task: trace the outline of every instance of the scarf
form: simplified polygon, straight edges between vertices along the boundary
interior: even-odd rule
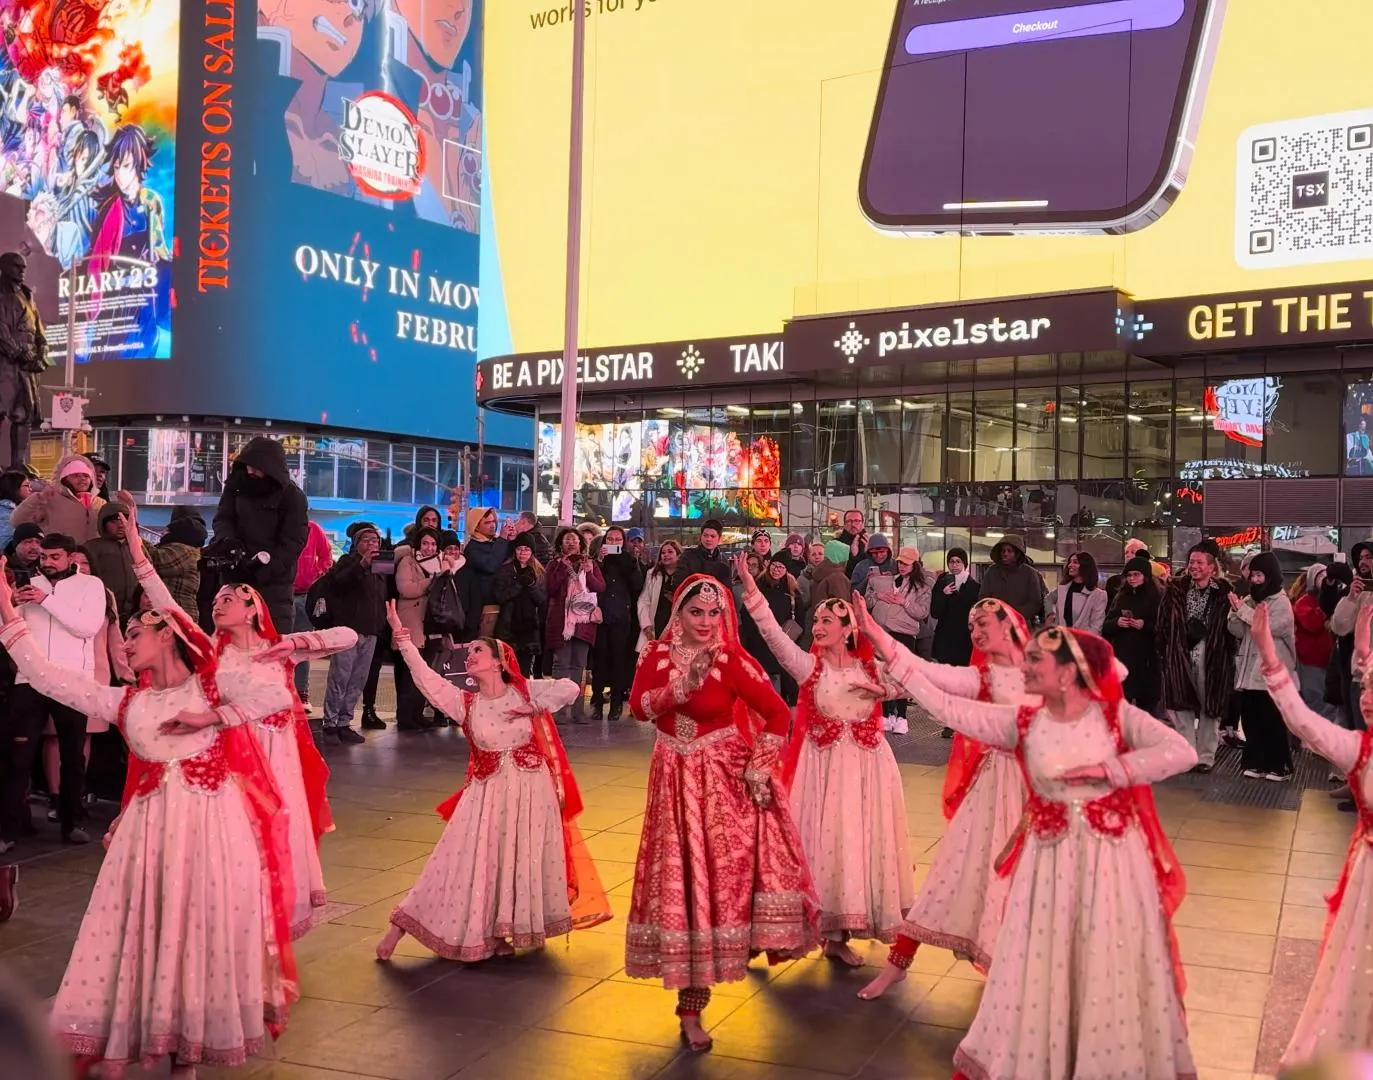
[[[1074,625],[1074,605],[1075,597],[1084,591],[1084,584],[1077,582],[1071,582],[1068,586],[1064,604],[1064,624],[1070,627]]]

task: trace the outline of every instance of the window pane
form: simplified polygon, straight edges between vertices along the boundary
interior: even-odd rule
[[[1081,405],[1079,389],[1073,387],[1060,387],[1059,392],[1058,417],[1058,465],[1057,480],[1077,480],[1080,474],[1081,427],[1079,419]]]
[[[1082,387],[1078,415],[1083,451],[1082,479],[1122,477],[1124,474],[1125,391],[1123,386],[1110,384]]]
[[[187,491],[192,494],[219,494],[222,490],[225,469],[224,456],[225,439],[223,431],[192,431]]]
[[[945,410],[945,396],[939,395],[900,398],[904,428],[903,445],[904,465],[900,481],[907,484],[938,484],[942,479],[940,474],[943,445],[943,433]]]
[[[375,501],[386,501],[389,497],[390,463],[390,443],[372,440],[367,443],[366,480],[365,498]]]
[[[1013,390],[978,391],[974,396],[975,418],[974,476],[977,481],[1009,482],[1013,479],[1014,439],[1014,410]]]
[[[945,480],[965,483],[972,480],[972,457],[974,434],[972,399],[971,394],[955,394],[950,396],[948,405],[947,438],[945,449]]]
[[[160,428],[150,430],[148,458],[148,498],[154,501],[169,501],[184,490],[186,461],[188,448],[188,435],[187,430]]]
[[[855,400],[818,402],[817,409],[816,487],[821,491],[852,491],[858,484],[858,475],[856,467],[857,406]]]
[[[901,436],[903,407],[897,398],[860,399],[857,417],[859,454],[864,467],[861,476],[861,483],[879,486],[894,486],[902,483]]]
[[[1055,388],[1044,388],[1021,389],[1016,392],[1015,477],[1021,480],[1054,480],[1057,406]]]
[[[1175,455],[1175,475],[1182,475],[1182,471],[1189,462],[1201,462],[1205,457],[1205,436],[1204,381],[1198,378],[1178,380],[1175,385],[1176,396]]]
[[[1343,459],[1343,473],[1349,476],[1373,476],[1373,378],[1367,372],[1349,376],[1350,381],[1345,395],[1343,419],[1344,446]]]
[[[123,429],[123,468],[121,478],[122,486],[132,493],[143,494],[147,492],[149,475],[149,429]]]
[[[415,448],[410,445],[393,445],[392,451],[391,490],[390,501],[394,503],[414,505],[414,488]]]
[[[362,439],[329,439],[329,447],[337,460],[337,498],[361,500],[363,496],[363,479],[366,444]]]
[[[334,483],[335,460],[329,440],[311,440],[306,440],[305,458],[305,495],[314,498],[334,498],[335,487]]]
[[[1168,477],[1172,474],[1173,387],[1170,381],[1131,383],[1129,388],[1130,404],[1128,417],[1129,457],[1129,476],[1142,479]]]
[[[1299,475],[1326,476],[1338,475],[1341,470],[1338,445],[1335,437],[1342,407],[1343,379],[1337,373],[1269,376],[1277,381],[1270,391],[1264,438],[1267,462],[1271,465],[1279,465]]]
[[[1264,424],[1264,411],[1271,392],[1268,377],[1256,376],[1215,382],[1207,388],[1205,406],[1210,432],[1208,447],[1209,457],[1253,464],[1252,476],[1260,473]]]

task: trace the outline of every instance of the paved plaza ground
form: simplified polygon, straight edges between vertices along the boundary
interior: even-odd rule
[[[976,1011],[983,979],[944,950],[921,948],[908,981],[875,1003],[854,997],[886,955],[880,944],[862,948],[869,966],[852,971],[815,958],[768,969],[760,958],[745,982],[718,988],[706,1018],[717,1045],[711,1055],[689,1055],[679,1046],[673,993],[623,975],[623,936],[643,807],[652,732],[628,721],[570,730],[569,752],[588,806],[581,823],[614,907],[615,921],[554,942],[544,951],[468,967],[436,959],[407,938],[389,965],[377,964],[372,951],[393,906],[415,880],[443,826],[432,808],[462,782],[466,761],[465,742],[454,729],[417,734],[372,733],[366,745],[327,750],[337,831],[323,840],[323,861],[331,901],[325,921],[297,945],[303,996],[273,1057],[237,1070],[201,1070],[203,1080],[232,1076],[247,1080],[686,1080],[900,1080],[949,1077],[951,1054]],[[1273,1074],[1311,979],[1325,912],[1322,896],[1334,885],[1353,824],[1317,786],[1267,799],[1296,809],[1260,807],[1244,795],[1220,798],[1235,781],[1187,777],[1157,789],[1161,816],[1187,872],[1190,892],[1176,919],[1188,980],[1188,1018],[1201,1080],[1253,1080]],[[0,931],[0,959],[39,996],[51,996],[58,986],[102,855],[98,847],[61,849],[54,843],[56,826],[44,826],[42,839],[21,847],[21,909]],[[926,762],[938,741],[915,720],[911,739],[899,745],[916,877],[922,879],[945,824],[938,808],[943,767]]]

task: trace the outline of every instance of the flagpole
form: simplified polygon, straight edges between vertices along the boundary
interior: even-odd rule
[[[561,450],[559,468],[559,522],[564,525],[573,524],[573,505],[577,387],[582,193],[584,69],[586,10],[583,0],[573,0],[571,100],[566,272],[565,324],[561,394]]]

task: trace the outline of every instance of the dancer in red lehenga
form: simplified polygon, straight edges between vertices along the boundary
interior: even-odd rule
[[[464,788],[437,808],[448,824],[413,889],[391,914],[389,930],[377,947],[378,960],[387,960],[406,933],[441,957],[470,963],[544,945],[547,938],[600,924],[612,918],[604,892],[574,823],[584,807],[551,713],[569,705],[581,692],[572,680],[525,680],[512,647],[485,637],[469,644],[466,670],[479,686],[475,693],[458,689],[429,666],[409,637],[392,601],[387,608],[393,643],[408,666],[416,686],[437,710],[459,724],[471,747]]]
[[[328,768],[313,739],[306,711],[294,686],[294,669],[297,662],[325,658],[356,643],[355,631],[340,627],[283,636],[275,628],[265,601],[255,589],[245,584],[224,585],[216,595],[213,610],[219,670],[262,680],[277,687],[278,706],[270,714],[257,718],[251,729],[263,748],[286,807],[291,848],[294,888],[291,922],[291,937],[298,938],[310,929],[327,900],[318,849],[321,836],[334,828],[327,797]],[[155,609],[181,611],[148,559],[137,530],[136,512],[131,511],[128,529],[131,556],[138,581]]]
[[[868,1001],[881,996],[890,986],[903,980],[920,943],[947,948],[985,974],[994,951],[1010,881],[996,872],[995,865],[1022,819],[1026,787],[1014,754],[955,732],[944,787],[943,809],[949,824],[923,886],[883,970],[857,996]],[[973,607],[968,617],[974,649],[971,667],[934,664],[911,654],[909,660],[931,683],[952,696],[1010,705],[1039,701],[1024,694],[1023,651],[1031,635],[1022,614],[999,600],[987,597]]]
[[[739,641],[736,611],[728,591],[709,575],[692,575],[678,588],[666,633],[642,652],[630,698],[635,716],[658,727],[627,932],[626,974],[661,981],[676,990],[683,1039],[694,1052],[712,1046],[700,1022],[713,984],[744,979],[750,956],[766,951],[773,957],[803,955],[820,944],[818,903],[799,837],[774,767],[788,726],[789,710]]]
[[[1042,695],[1043,704],[999,705],[952,697],[928,682],[905,648],[867,618],[862,628],[917,700],[940,721],[981,741],[1013,751],[1028,783],[1025,815],[998,868],[1012,876],[1003,923],[977,1015],[953,1060],[962,1080],[1079,1080],[1114,1077],[1136,1080],[1197,1080],[1188,1041],[1183,1004],[1184,980],[1170,918],[1185,894],[1185,880],[1153,807],[1151,784],[1192,768],[1197,753],[1180,734],[1125,701],[1111,645],[1095,633],[1052,626],[1033,637],[1025,656],[1026,692]]]
[[[180,611],[141,613],[129,624],[126,651],[140,686],[114,689],[46,660],[14,607],[0,558],[0,644],[41,694],[119,726],[130,748],[124,808],[106,838],[108,846],[50,1018],[61,1044],[102,1077],[120,1077],[128,1066],[173,1057],[173,1077],[194,1077],[196,1063],[238,1066],[284,1029],[288,1006],[298,995],[289,926],[292,875],[285,814],[269,765],[247,725],[277,706],[261,679],[216,670],[213,645]]]

